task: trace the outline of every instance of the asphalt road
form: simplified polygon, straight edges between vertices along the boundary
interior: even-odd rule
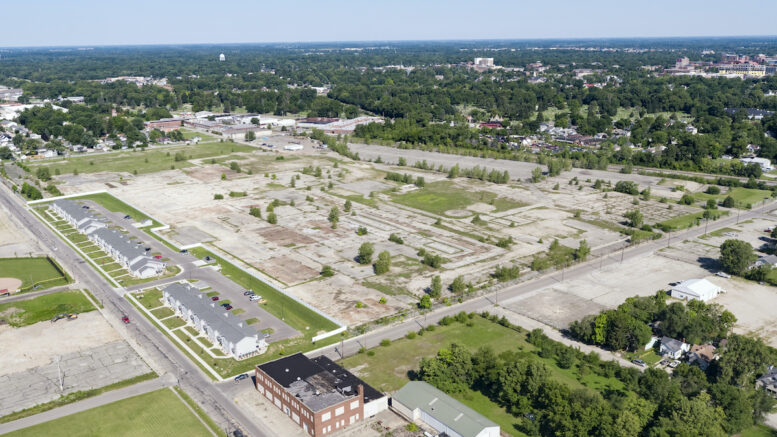
[[[218,423],[224,428],[230,431],[238,427],[251,436],[273,436],[277,435],[263,423],[252,421],[189,359],[127,301],[121,295],[121,290],[116,290],[89,265],[82,259],[78,253],[60,239],[28,210],[24,201],[11,191],[4,183],[0,183],[0,203],[25,226],[79,283],[83,287],[90,290],[93,294],[105,307],[100,311],[121,335],[126,336],[133,347],[140,348],[140,354],[149,361],[149,365],[161,374],[168,373],[176,377],[181,387]],[[119,321],[124,314],[130,315],[132,323],[126,326]],[[46,420],[40,417],[41,422]]]

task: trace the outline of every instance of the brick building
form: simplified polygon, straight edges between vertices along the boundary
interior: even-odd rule
[[[263,364],[256,367],[256,389],[309,434],[315,437],[328,435],[345,427],[362,420],[388,408],[388,398],[325,356],[310,359],[300,353]]]
[[[145,126],[147,130],[151,131],[152,130],[157,129],[163,132],[169,132],[180,129],[182,121],[181,119],[173,118],[167,118],[158,120],[145,122]]]

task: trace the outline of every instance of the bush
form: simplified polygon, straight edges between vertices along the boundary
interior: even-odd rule
[[[691,205],[693,204],[695,200],[692,196],[688,194],[684,194],[678,203],[681,204],[687,205]]]
[[[714,185],[709,185],[711,186],[708,186],[705,192],[708,194],[714,195],[718,195],[721,192],[719,187]]]
[[[411,331],[407,333],[405,337],[410,340],[415,339],[417,335],[416,332],[412,331]]]
[[[372,243],[364,243],[360,246],[357,258],[358,263],[364,265],[369,265],[372,261],[372,257],[374,253],[374,247]]]
[[[214,194],[214,200],[223,200],[224,198],[225,197],[221,194]]]
[[[382,339],[380,343],[380,346],[386,347],[391,345],[391,340],[387,339]]]
[[[277,224],[277,217],[275,213],[273,212],[272,212],[268,214],[267,218],[267,222],[274,225]]]
[[[322,269],[320,274],[324,277],[330,277],[334,276],[335,273],[331,266],[327,265],[324,265]]]
[[[397,244],[404,244],[404,243],[403,239],[399,236],[393,233],[390,235],[388,240]]]

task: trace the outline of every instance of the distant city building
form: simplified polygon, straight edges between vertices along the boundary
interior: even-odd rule
[[[6,101],[15,102],[19,100],[17,99],[23,95],[23,89],[9,88],[0,86],[0,101]]]
[[[477,67],[483,67],[487,68],[495,66],[494,65],[494,58],[474,58],[474,65]]]
[[[182,123],[182,119],[172,118],[159,119],[161,120],[149,121],[145,122],[146,129],[150,131],[155,129],[159,130],[163,132],[169,132],[180,129]]]
[[[219,60],[220,62],[224,62],[226,59],[224,54],[222,52],[219,56]]]

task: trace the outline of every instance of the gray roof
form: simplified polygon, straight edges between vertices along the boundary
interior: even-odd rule
[[[772,266],[777,265],[777,256],[775,255],[766,255],[768,256],[763,256],[758,259],[758,261],[760,261],[763,263],[768,264]]]
[[[53,202],[53,203],[71,217],[77,222],[80,222],[83,218],[96,219],[95,215],[88,209],[84,208],[80,205],[74,201],[69,199],[61,199]]]
[[[157,262],[148,256],[141,242],[129,240],[130,238],[117,230],[104,228],[93,231],[93,235],[98,236],[110,246],[125,257],[131,262],[139,257],[141,258],[129,265],[134,270],[151,261]]]
[[[224,338],[233,343],[237,343],[247,337],[256,336],[257,332],[236,316],[232,316],[230,312],[223,309],[221,306],[213,304],[209,299],[206,294],[187,284],[174,283],[165,287],[163,291],[168,293],[188,309],[194,313],[208,325],[218,332]]]
[[[777,367],[770,367],[769,371],[756,380],[765,386],[777,388]]]
[[[463,437],[475,437],[485,428],[498,427],[498,425],[429,384],[422,381],[411,381],[393,395],[393,399],[413,410],[417,408],[423,411]]]
[[[670,350],[674,352],[681,351],[683,348],[683,342],[669,337],[664,336],[661,340],[661,345]]]

